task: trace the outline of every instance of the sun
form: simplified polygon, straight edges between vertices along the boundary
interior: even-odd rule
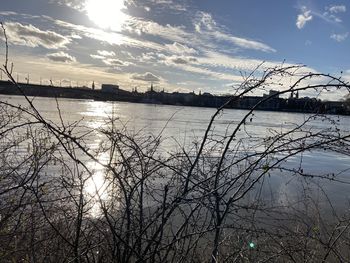
[[[88,16],[96,25],[104,29],[109,29],[117,31],[121,30],[122,26],[126,19],[126,14],[122,11],[125,7],[125,0],[86,0],[85,8]]]

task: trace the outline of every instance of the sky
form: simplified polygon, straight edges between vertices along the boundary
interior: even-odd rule
[[[0,0],[0,19],[5,25],[9,43],[9,56],[14,65],[14,76],[24,83],[28,77],[31,83],[55,84],[65,86],[91,86],[93,81],[98,88],[103,83],[118,84],[122,89],[131,90],[136,87],[140,91],[146,90],[152,83],[157,90],[208,92],[219,94],[230,93],[232,86],[239,84],[243,76],[250,73],[263,61],[266,68],[284,64],[303,64],[310,71],[342,75],[345,80],[350,80],[350,2],[345,0],[285,0],[143,0]],[[1,59],[3,60],[5,51],[4,39],[2,36],[0,50]]]

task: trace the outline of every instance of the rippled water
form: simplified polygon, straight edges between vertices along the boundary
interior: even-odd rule
[[[162,145],[162,149],[166,152],[179,145],[189,147],[196,138],[202,138],[211,117],[216,109],[143,104],[138,104],[119,102],[102,102],[81,100],[59,99],[59,108],[54,99],[46,98],[34,98],[34,104],[46,119],[56,123],[60,122],[58,108],[62,116],[63,122],[67,125],[80,121],[80,129],[97,128],[103,127],[111,116],[118,118],[120,126],[126,125],[129,131],[136,132],[141,131],[146,134],[161,134],[165,140]],[[305,153],[303,157],[303,165],[305,172],[316,173],[324,173],[331,172],[338,173],[340,178],[347,183],[336,183],[320,182],[328,192],[332,199],[336,201],[340,206],[345,205],[350,199],[350,194],[348,182],[350,182],[350,157],[334,153],[319,151]],[[263,137],[269,134],[271,129],[279,131],[285,131],[306,119],[310,115],[306,114],[258,111],[254,113],[253,118],[246,123],[246,130],[252,136]],[[214,124],[215,135],[224,135],[228,131],[232,131],[233,128],[248,111],[242,110],[225,110]],[[280,175],[273,176],[269,185],[281,203],[288,195],[292,195],[295,188],[287,179]],[[93,181],[87,184],[86,191],[92,195],[98,188],[103,192],[104,179],[100,167],[96,167],[91,162],[89,167],[95,170]],[[331,116],[342,131],[349,131],[350,121],[350,116]],[[18,97],[1,96],[1,99],[14,104],[26,105],[25,99]],[[317,120],[307,124],[313,129],[322,129],[327,128],[328,123]],[[91,134],[89,141],[91,148],[97,148],[103,138]],[[296,158],[290,161],[291,166],[299,164],[300,159]],[[239,135],[243,138],[247,133],[242,131]]]

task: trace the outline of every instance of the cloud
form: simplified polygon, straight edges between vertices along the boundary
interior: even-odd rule
[[[298,15],[296,23],[296,25],[298,29],[302,29],[308,21],[311,21],[313,17],[311,14],[311,11],[306,9],[306,7],[302,7],[302,13]]]
[[[191,76],[198,75],[205,78],[205,82],[210,81],[219,81],[217,80],[224,81],[242,81],[242,77],[234,74],[230,74],[224,73],[218,69],[219,64],[216,64],[218,56],[213,56],[213,58],[207,58],[207,59],[203,57],[199,58],[187,57],[169,56],[165,54],[158,54],[156,59],[157,61],[181,71],[185,73],[179,73],[182,75],[187,74],[191,74]],[[228,56],[222,55],[222,61],[227,61]],[[236,61],[237,67],[242,63],[243,59]],[[189,63],[191,62],[197,62],[195,63]],[[198,77],[195,78],[198,79]]]
[[[70,43],[70,39],[64,36],[59,34],[52,31],[44,31],[32,25],[24,25],[20,23],[16,22],[6,22],[5,25],[7,35],[10,43],[18,45],[22,45],[32,47],[36,47],[41,46],[48,49],[53,49],[64,48]]]
[[[165,46],[171,53],[180,54],[196,54],[197,52],[196,50],[192,48],[187,46],[188,45],[181,44],[177,42],[172,43],[174,44],[166,44]]]
[[[340,18],[333,15],[329,15],[328,18],[328,19],[333,21],[337,23],[341,23],[342,22],[342,18],[341,20]]]
[[[159,82],[160,80],[161,79],[157,76],[149,72],[148,72],[144,74],[134,74],[130,77],[135,80],[139,80],[147,82]]]
[[[172,68],[169,72],[172,72],[172,75],[177,74],[184,76],[189,79],[193,78],[207,82],[210,81],[228,81],[238,83],[242,81],[242,77],[240,72],[253,72],[260,64],[259,73],[268,68],[274,68],[282,65],[281,62],[275,61],[267,61],[262,64],[262,61],[257,59],[251,59],[242,57],[238,58],[222,53],[200,49],[200,53],[197,57],[187,56],[180,56],[174,55],[170,56],[166,53],[151,52],[142,55],[142,62],[151,63],[154,65],[153,63],[157,62],[161,69],[165,72],[166,70],[165,65]],[[312,72],[315,70],[307,68],[308,71]],[[283,65],[288,66],[292,64],[283,63]],[[164,65],[159,65],[160,62]]]
[[[227,55],[219,52],[211,51],[206,51],[205,56],[198,58],[198,65],[201,65],[204,74],[212,75],[214,77],[218,80],[232,80],[238,82],[243,80],[240,72],[251,72],[255,71],[259,74],[265,70],[282,66],[282,63],[277,61],[263,61],[258,59],[244,58],[245,57],[238,58]],[[313,68],[304,67],[303,69],[308,72],[315,72]],[[288,63],[284,62],[283,66],[292,66],[293,64]],[[200,72],[197,70],[198,74]]]
[[[265,61],[263,64],[263,60],[240,57],[233,57],[219,52],[213,51],[205,51],[205,56],[198,58],[198,63],[207,67],[215,68],[219,68],[229,69],[229,71],[233,71],[239,72],[237,71],[249,72],[254,71],[258,66],[262,64],[259,70],[264,70],[268,68],[273,68],[281,65],[281,62],[273,61]],[[284,63],[285,66],[290,66],[291,64]]]
[[[132,64],[132,63],[119,60],[120,59],[110,58],[104,58],[106,59],[102,59],[102,60],[106,65],[116,67],[124,66],[128,66]]]
[[[220,42],[224,41],[234,45],[242,49],[249,49],[261,51],[266,52],[276,52],[276,50],[266,44],[262,43],[258,41],[251,40],[235,36],[225,32],[218,24],[214,19],[211,14],[204,12],[197,12],[193,22],[196,32],[200,33],[201,37],[207,37],[206,42],[210,43],[214,40]],[[207,46],[209,45],[204,45]]]
[[[188,57],[180,56],[182,57],[174,56],[173,56],[169,58],[168,57],[167,61],[171,61],[172,63],[179,64],[190,64],[192,62],[197,62],[197,59],[193,57]]]
[[[101,60],[106,58],[104,56],[91,54],[90,57],[94,59],[100,59]]]
[[[161,5],[165,6],[170,9],[177,11],[187,11],[187,7],[183,4],[176,3],[172,0],[151,0],[152,3],[157,5]]]
[[[145,62],[149,62],[158,60],[157,59],[157,54],[153,52],[150,52],[146,53],[142,53],[141,57],[140,59],[139,57],[140,61]]]
[[[76,58],[64,52],[60,51],[60,52],[48,54],[45,56],[47,57],[51,60],[57,62],[62,62],[67,63],[76,62]]]
[[[176,63],[180,64],[183,63],[181,64],[186,64],[190,62],[197,62],[197,59],[195,58],[187,58],[189,59],[185,58],[186,59],[182,58],[178,58],[174,60],[173,59],[174,63]],[[180,63],[179,62],[180,60]]]
[[[97,53],[102,56],[106,57],[110,56],[114,56],[116,55],[115,52],[111,51],[102,50],[98,50]]]
[[[151,49],[161,51],[165,49],[164,45],[159,44],[151,41],[143,40],[139,40],[119,33],[113,32],[107,32],[103,30],[98,29],[74,24],[60,20],[56,20],[48,17],[45,18],[52,20],[57,26],[71,30],[73,34],[81,35],[87,38],[96,40],[112,45],[119,45],[117,46],[123,45],[129,47],[134,47],[138,48]]]
[[[213,30],[217,25],[211,14],[205,12],[199,11],[198,13],[197,11],[196,17],[194,23],[196,31],[200,33],[202,30],[202,28],[204,28],[208,30]]]
[[[0,15],[5,16],[13,16],[18,15],[18,13],[11,11],[2,11],[1,10]]]
[[[326,10],[322,15],[318,14],[316,15],[318,15],[323,19],[328,22],[342,23],[342,19],[337,16],[337,14],[346,12],[346,6],[342,5],[333,5],[335,6],[325,7],[325,11]]]
[[[139,35],[146,34],[160,37],[164,39],[169,40],[176,42],[185,42],[190,36],[190,34],[186,32],[182,26],[173,26],[169,24],[163,25],[153,21],[147,20],[143,20],[133,17],[128,20],[124,25],[124,29],[131,33],[135,33]]]
[[[91,58],[101,60],[105,65],[113,67],[121,67],[126,66],[133,65],[133,63],[121,60],[116,58],[111,58],[116,55],[115,53],[111,51],[112,52],[102,50],[98,50],[97,53],[99,54],[91,54],[90,56]]]
[[[330,13],[337,13],[346,12],[346,6],[344,5],[336,5],[332,6],[328,7],[330,8],[326,8],[328,9]]]
[[[183,3],[178,3],[182,1],[177,0],[173,1],[174,0],[125,0],[127,6],[131,6],[133,8],[132,9],[136,7],[144,9],[146,12],[150,12],[152,10],[163,10],[165,9],[178,12],[182,12],[187,11],[187,4]]]
[[[195,63],[198,61],[197,58],[189,56],[178,56],[176,55],[170,56],[163,54],[157,54],[157,55],[159,62],[162,62],[167,65],[173,65],[175,64],[182,65]]]
[[[214,34],[213,35],[217,40],[230,42],[231,43],[241,48],[256,50],[257,50],[265,52],[276,52],[276,50],[269,46],[263,43],[256,41],[237,37],[217,31],[212,33]]]
[[[333,34],[329,37],[332,39],[333,39],[338,42],[342,42],[342,41],[346,40],[349,34],[347,31],[346,33],[342,34]]]
[[[240,82],[242,81],[242,77],[234,74],[229,74],[213,70],[208,67],[204,67],[196,65],[182,64],[173,64],[172,66],[187,73],[191,73],[192,79],[194,76],[194,74],[201,76],[200,78],[196,78],[204,80],[204,83],[207,83],[209,81],[231,81]]]
[[[124,26],[124,34],[113,32],[107,32],[98,29],[86,27],[81,25],[77,25],[58,20],[52,20],[59,26],[71,29],[75,35],[83,35],[89,38],[98,40],[113,45],[122,45],[130,47],[136,47],[142,49],[151,49],[159,51],[166,50],[174,54],[196,54],[197,50],[183,43],[189,43],[193,46],[200,47],[211,47],[216,49],[221,47],[218,42],[228,42],[243,49],[251,49],[266,52],[275,52],[276,50],[269,46],[261,42],[233,36],[230,34],[224,33],[213,19],[210,14],[200,12],[200,20],[197,16],[195,19],[207,24],[200,34],[188,31],[186,27],[182,26],[162,25],[153,21],[139,19],[134,17],[129,19]],[[142,34],[145,34],[161,38],[164,40],[170,41],[174,44],[162,44],[144,39],[138,40]],[[135,38],[129,34],[136,34]]]
[[[84,9],[84,2],[86,1],[76,0],[49,0],[50,3],[53,3],[61,5],[65,5],[71,8],[75,9],[79,11],[83,11]]]

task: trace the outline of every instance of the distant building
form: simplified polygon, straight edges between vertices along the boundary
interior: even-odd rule
[[[325,104],[326,112],[333,114],[337,114],[342,113],[346,110],[346,106],[345,106],[344,102],[340,101],[328,101],[323,104]]]
[[[119,89],[119,86],[118,85],[108,84],[102,84],[101,87],[101,91],[103,92],[114,93],[118,93]]]
[[[294,92],[296,91],[292,91],[290,95],[290,99],[299,99],[299,92],[298,91]]]
[[[280,97],[279,96],[279,91],[274,90],[270,90],[269,92],[269,96],[274,96],[276,98]]]
[[[275,90],[270,90],[268,94],[263,94],[263,97],[272,97],[279,98],[279,91]]]
[[[152,94],[157,92],[155,90],[153,84],[152,82],[150,87],[146,92],[146,94]]]

